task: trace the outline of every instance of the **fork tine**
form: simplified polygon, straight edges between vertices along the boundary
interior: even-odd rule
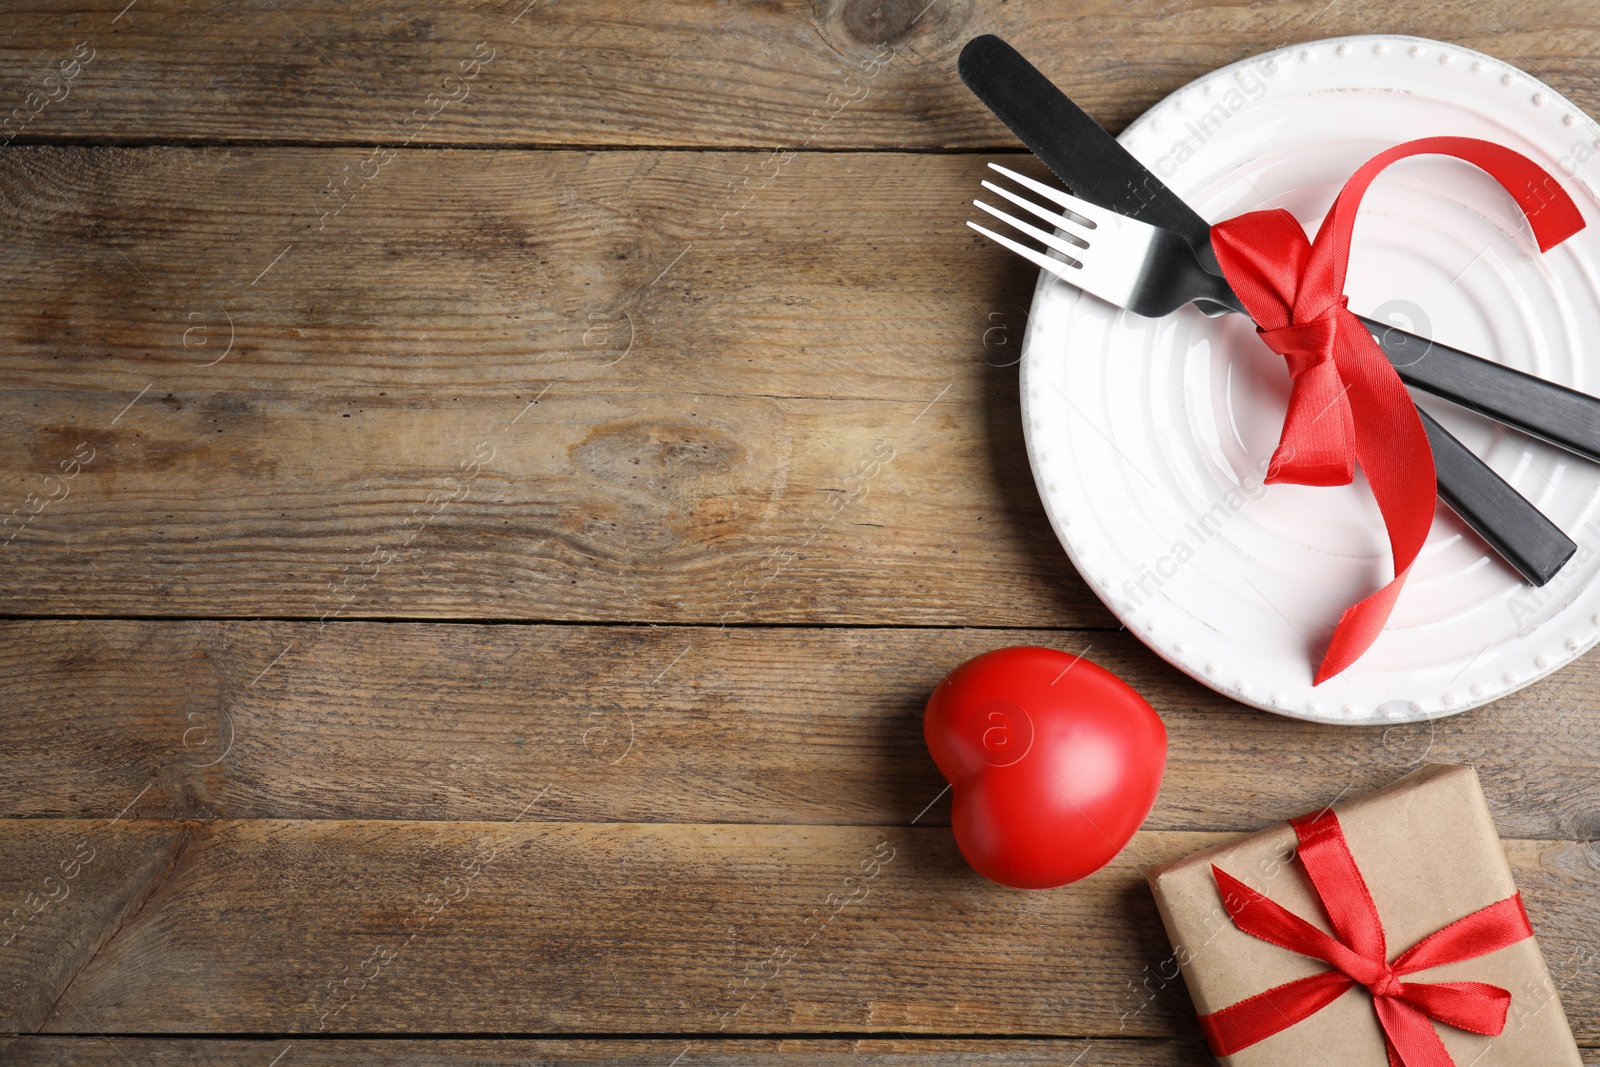
[[[1067,257],[1074,266],[1082,266],[1083,250],[1088,247],[1086,243],[1080,242],[1075,245],[1068,240],[1013,217],[981,201],[973,200],[973,205]]]
[[[1075,231],[1090,229],[1082,221],[1052,212],[1004,188],[985,180],[981,182],[982,186],[1012,202],[1052,226],[1067,231],[1067,239],[1085,248],[1089,246],[1087,241]]]
[[[976,223],[967,221],[968,226],[1039,267],[1049,271],[1065,281],[1076,284],[1072,266],[1004,236],[998,234]]]
[[[988,166],[1019,184],[1050,200],[1085,219],[1091,227],[1098,227],[1105,223],[1112,213],[1089,202],[1056,189],[995,163],[991,162]]]

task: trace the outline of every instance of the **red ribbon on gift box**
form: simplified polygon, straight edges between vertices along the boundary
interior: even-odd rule
[[[1349,484],[1359,461],[1385,521],[1394,564],[1394,579],[1343,612],[1313,683],[1318,684],[1344,670],[1369,648],[1385,625],[1410,568],[1424,544],[1434,514],[1437,485],[1431,450],[1415,406],[1397,373],[1362,323],[1347,309],[1344,288],[1352,230],[1361,198],[1376,175],[1394,161],[1417,154],[1447,154],[1471,162],[1491,175],[1512,194],[1528,220],[1542,252],[1585,226],[1576,205],[1550,174],[1521,154],[1488,141],[1461,137],[1429,137],[1390,148],[1360,167],[1344,186],[1312,242],[1289,211],[1278,209],[1251,212],[1212,226],[1212,243],[1224,275],[1258,326],[1258,333],[1269,348],[1285,357],[1293,380],[1284,427],[1266,481],[1324,486]]]
[[[1331,964],[1337,969],[1279,986],[1198,1019],[1215,1056],[1233,1054],[1306,1019],[1356,985],[1366,986],[1384,1035],[1390,1067],[1455,1067],[1430,1019],[1479,1034],[1497,1036],[1503,1031],[1511,994],[1503,988],[1478,982],[1410,983],[1399,979],[1420,970],[1479,957],[1532,936],[1533,932],[1518,892],[1434,932],[1389,963],[1384,929],[1376,907],[1333,811],[1326,810],[1291,821],[1299,840],[1298,855],[1336,935],[1330,935],[1216,867],[1211,867],[1225,906],[1238,929],[1275,945]]]

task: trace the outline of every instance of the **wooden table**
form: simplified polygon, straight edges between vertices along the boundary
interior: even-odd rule
[[[961,226],[985,159],[1032,163],[954,78],[960,44],[981,31],[1008,37],[1114,130],[1194,75],[1282,43],[1372,30],[1457,40],[1533,70],[1590,112],[1600,109],[1600,11],[1588,4],[947,0],[395,2],[295,0],[216,4],[112,0],[14,9],[4,14],[0,383],[0,481],[11,520],[0,559],[4,716],[0,763],[0,897],[12,916],[0,954],[0,1032],[0,1061],[22,1064],[1119,1064],[1209,1064],[1140,872],[1150,864],[1388,781],[1430,759],[1476,763],[1576,1032],[1600,1064],[1600,734],[1596,656],[1491,707],[1425,726],[1363,731],[1292,722],[1232,704],[1170,668],[1122,631],[1073,572],[1040,512],[1021,441],[1014,365],[1033,276]],[[986,883],[962,863],[919,724],[924,698],[945,671],[976,652],[1024,642],[1079,652],[1125,677],[1158,707],[1172,736],[1168,780],[1144,831],[1112,866],[1072,888],[1029,895]]]

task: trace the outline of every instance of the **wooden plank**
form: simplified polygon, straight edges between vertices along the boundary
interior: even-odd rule
[[[1080,653],[1125,678],[1160,710],[1170,734],[1169,769],[1149,829],[1249,831],[1343,796],[1367,792],[1428,761],[1475,763],[1502,833],[1513,837],[1596,838],[1597,729],[1590,696],[1600,685],[1600,656],[1591,654],[1545,681],[1483,709],[1417,726],[1353,730],[1284,719],[1231,703],[1170,667],[1125,633],[1020,631],[349,624],[79,620],[0,623],[0,672],[9,682],[0,709],[0,816],[111,817],[145,788],[130,816],[505,821],[516,814],[517,799],[546,789],[535,816],[541,820],[901,825],[948,825],[944,783],[925,752],[919,720],[926,696],[950,667],[991,648],[1034,643]]]
[[[1120,1039],[1072,1040],[1046,1039],[1012,1040],[731,1040],[726,1038],[573,1040],[468,1040],[238,1039],[108,1038],[87,1036],[0,1038],[0,1060],[20,1067],[125,1067],[130,1063],[160,1067],[390,1067],[485,1067],[489,1065],[619,1067],[820,1067],[844,1063],[870,1067],[1058,1067],[1075,1063],[1085,1067],[1214,1067],[1215,1062],[1198,1042]]]
[[[79,972],[46,1018],[13,1012],[4,1029],[76,1033],[521,1032],[1004,1034],[1194,1038],[1196,1030],[1182,985],[1158,977],[1169,953],[1140,869],[1221,840],[1217,834],[1143,832],[1115,863],[1084,882],[1050,893],[1021,893],[988,884],[963,864],[946,830],[770,826],[236,821],[185,823],[193,840],[144,904]],[[1584,978],[1599,955],[1593,926],[1594,856],[1578,843],[1508,841],[1508,855],[1579,1035],[1594,1042],[1600,995]],[[98,842],[123,830],[87,821],[10,820],[0,830]],[[8,896],[39,875],[20,863],[0,873]],[[4,987],[37,981],[28,968],[2,957]]]
[[[761,156],[720,154],[404,152],[321,230],[316,188],[361,153],[304,150],[67,149],[13,149],[0,160],[0,202],[11,223],[0,266],[8,308],[0,317],[0,492],[14,505],[0,580],[0,611],[24,613],[466,617],[648,621],[1102,625],[1113,619],[1076,579],[1040,510],[1024,455],[1013,366],[1031,280],[1023,263],[979,242],[962,224],[982,159],[944,156],[806,156],[729,221],[721,178]]]
[[[866,1067],[1145,1067],[1214,1067],[1215,1061],[1200,1042],[1120,1039],[938,1040],[734,1040],[698,1037],[692,1040],[476,1040],[228,1039],[141,1038],[85,1036],[0,1038],[0,1054],[18,1067],[125,1067],[130,1062],[160,1067],[279,1067],[479,1067],[502,1064],[537,1067],[573,1064],[600,1067],[737,1067],[826,1067],[844,1062]],[[1600,1064],[1600,1049],[1582,1049],[1585,1067]]]
[[[14,137],[214,140],[615,145],[809,145],[828,148],[1012,146],[1015,142],[959,84],[952,70],[961,45],[976,33],[997,32],[1013,41],[1103,122],[1116,129],[1184,82],[1225,63],[1292,42],[1357,33],[1407,33],[1455,41],[1522,65],[1593,111],[1600,102],[1590,56],[1600,35],[1600,13],[1576,0],[1527,6],[1504,0],[1390,4],[1382,10],[1321,0],[1289,0],[1264,7],[1216,0],[1171,2],[1096,0],[1041,6],[990,0],[845,0],[820,6],[792,0],[761,4],[682,0],[663,6],[612,0],[478,0],[441,10],[401,12],[376,0],[303,0],[199,12],[171,0],[145,0],[126,10],[122,0],[81,2],[10,12],[0,62]],[[88,62],[62,71],[81,44]]]
[[[10,820],[1,825],[3,869],[0,873],[0,997],[0,1031],[29,1028],[58,1012],[70,1015],[73,1011],[62,995],[85,965],[130,922],[173,871],[193,835],[179,823],[113,819],[95,822]]]

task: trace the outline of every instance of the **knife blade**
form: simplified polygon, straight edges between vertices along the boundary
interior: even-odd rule
[[[963,81],[1074,194],[1106,208],[1179,233],[1194,249],[1205,269],[1220,275],[1210,239],[1210,224],[1009,44],[992,34],[969,40],[957,63]],[[1390,324],[1359,316],[1406,383],[1589,459],[1600,463],[1600,398],[1406,332]]]
[[[957,63],[962,80],[1075,195],[1112,210],[1176,232],[1186,240],[1209,270],[1220,274],[1211,245],[1209,224],[1017,51],[996,35],[983,35],[968,41]],[[1600,400],[1366,319],[1367,328],[1383,332],[1376,338],[1406,383],[1439,390],[1445,397],[1592,458],[1600,459]],[[1441,498],[1529,581],[1545,586],[1576,551],[1576,545],[1533,505],[1427,414],[1421,413],[1433,449]],[[1572,429],[1584,447],[1575,449],[1550,435],[1571,436]],[[1563,423],[1564,429],[1538,431],[1523,423]],[[1452,374],[1449,363],[1468,360],[1468,374]]]

